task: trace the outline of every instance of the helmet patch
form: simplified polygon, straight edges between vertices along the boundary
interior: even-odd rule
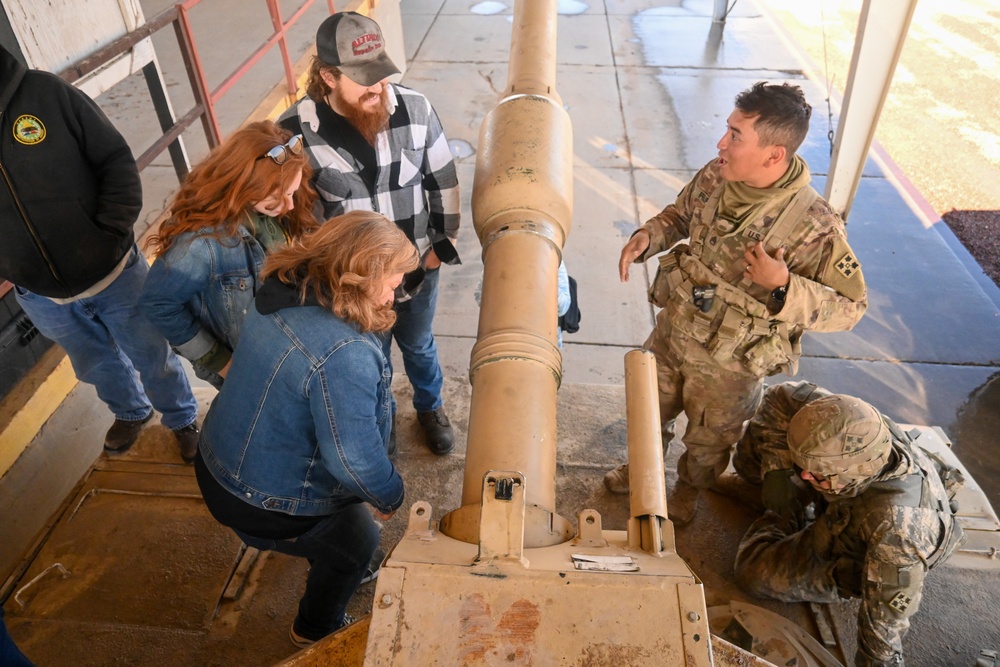
[[[845,437],[844,449],[845,453],[851,453],[859,451],[864,448],[864,437],[860,435],[854,435],[847,433]]]

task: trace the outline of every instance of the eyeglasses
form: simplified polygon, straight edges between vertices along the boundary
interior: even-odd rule
[[[266,158],[270,158],[278,165],[284,164],[287,159],[289,152],[294,155],[298,155],[302,153],[303,148],[302,144],[303,136],[300,134],[295,135],[285,144],[276,146],[268,151],[263,155],[256,159],[259,160]]]

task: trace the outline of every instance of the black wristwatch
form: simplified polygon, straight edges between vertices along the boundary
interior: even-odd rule
[[[784,303],[787,294],[788,288],[787,283],[786,285],[776,288],[771,292],[771,298],[775,301],[780,303]]]

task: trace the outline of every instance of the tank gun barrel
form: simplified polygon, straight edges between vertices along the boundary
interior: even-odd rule
[[[477,341],[470,359],[472,394],[461,507],[443,518],[440,526],[445,535],[471,543],[479,543],[479,518],[484,476],[493,469],[522,472],[526,482],[525,548],[556,544],[572,537],[572,524],[555,514],[556,456],[556,395],[562,376],[562,358],[557,343],[557,274],[563,246],[571,228],[573,188],[571,122],[555,90],[557,0],[534,0],[515,4],[508,83],[504,93],[486,117],[481,128],[472,200],[473,222],[483,248],[484,277]]]

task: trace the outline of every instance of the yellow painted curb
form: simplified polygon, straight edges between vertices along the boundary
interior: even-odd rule
[[[13,417],[8,425],[0,434],[0,478],[7,473],[21,454],[37,435],[45,423],[59,407],[63,401],[78,383],[69,358],[65,357],[46,378],[23,407]]]

